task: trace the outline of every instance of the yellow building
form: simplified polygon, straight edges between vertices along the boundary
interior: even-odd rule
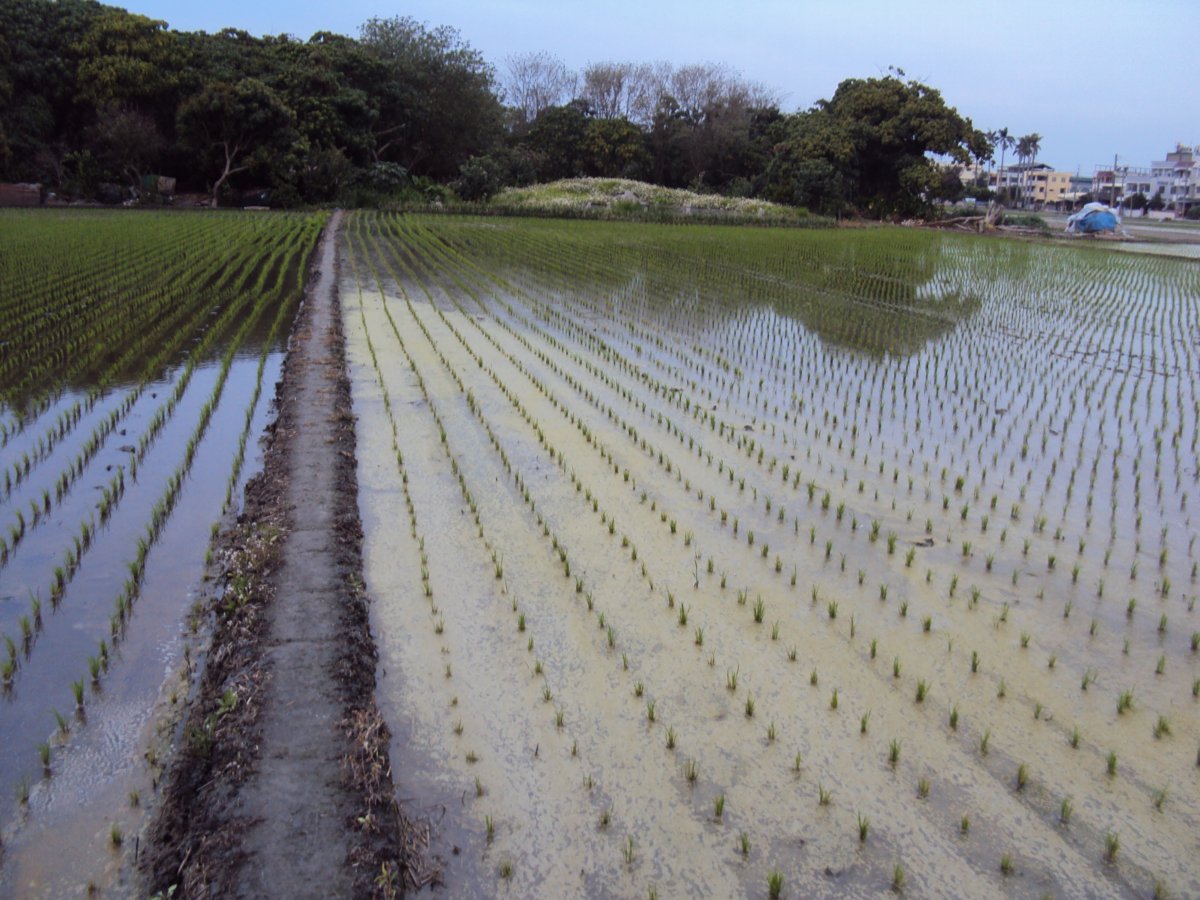
[[[1031,167],[1024,175],[1024,187],[1026,204],[1038,207],[1062,203],[1071,190],[1071,173]]]

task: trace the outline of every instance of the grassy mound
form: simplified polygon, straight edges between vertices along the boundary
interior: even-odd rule
[[[830,220],[810,214],[807,210],[754,199],[730,197],[662,187],[634,180],[605,178],[576,178],[519,188],[509,188],[492,199],[489,205],[493,210],[523,214],[589,218],[604,218],[661,221],[702,221],[794,225],[817,227],[832,224]]]

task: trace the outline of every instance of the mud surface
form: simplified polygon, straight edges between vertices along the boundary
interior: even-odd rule
[[[398,890],[404,868],[398,849],[403,834],[391,786],[387,732],[373,704],[375,660],[361,578],[361,530],[358,517],[354,427],[337,305],[335,237],[341,218],[335,214],[325,231],[277,394],[280,413],[270,435],[263,473],[248,486],[245,512],[223,542],[225,592],[213,603],[213,637],[196,693],[182,724],[161,807],[151,827],[144,863],[149,893],[178,885],[175,896],[386,896]]]

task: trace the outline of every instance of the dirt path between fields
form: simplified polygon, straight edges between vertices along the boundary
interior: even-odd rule
[[[300,897],[389,896],[399,892],[415,855],[403,849],[414,840],[394,800],[388,756],[388,732],[374,704],[375,658],[363,586],[354,427],[337,292],[336,238],[341,212],[330,219],[319,245],[277,393],[278,417],[271,429],[263,473],[247,486],[245,510],[221,544],[225,591],[213,602],[213,637],[179,733],[160,808],[150,828],[143,863],[150,893],[177,885],[176,896]]]

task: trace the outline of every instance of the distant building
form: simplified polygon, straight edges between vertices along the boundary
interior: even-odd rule
[[[1150,185],[1150,169],[1127,166],[1118,166],[1115,170],[1111,168],[1097,168],[1093,176],[1091,192],[1096,200],[1116,207],[1122,204],[1139,191],[1149,195],[1148,190],[1142,190]]]
[[[1161,191],[1166,208],[1182,216],[1190,207],[1200,203],[1200,169],[1196,163],[1196,157],[1200,152],[1200,146],[1193,149],[1178,143],[1176,150],[1167,154],[1165,160],[1152,162],[1150,170],[1150,189],[1142,192],[1149,198]]]
[[[1042,167],[1040,164],[1027,170],[1024,186],[1025,205],[1040,209],[1050,206],[1057,208],[1061,206],[1071,191],[1072,173],[1053,170],[1050,166]]]
[[[1161,192],[1165,209],[1181,216],[1191,207],[1200,204],[1200,168],[1197,164],[1200,147],[1191,148],[1179,143],[1175,150],[1166,154],[1166,159],[1152,162],[1150,168],[1124,167],[1118,166],[1115,172],[1112,168],[1097,168],[1093,176],[1091,192],[1097,199],[1118,206],[1139,192],[1149,200]]]
[[[1072,173],[1057,171],[1047,163],[1022,163],[997,169],[989,174],[989,185],[993,190],[1002,191],[1012,202],[1027,208],[1041,209],[1050,206],[1057,208],[1070,199]]]

